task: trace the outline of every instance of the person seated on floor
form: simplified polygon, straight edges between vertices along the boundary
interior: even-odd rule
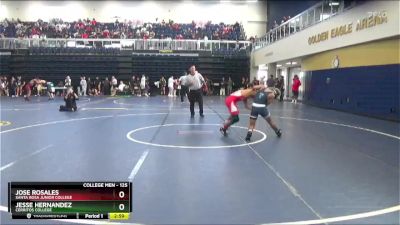
[[[67,91],[67,93],[64,98],[65,104],[65,106],[61,105],[59,111],[68,111],[72,112],[77,111],[76,99],[77,100],[79,100],[78,95],[74,92],[72,88],[69,88]]]

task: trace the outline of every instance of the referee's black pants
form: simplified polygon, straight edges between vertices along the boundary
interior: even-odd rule
[[[201,89],[197,90],[190,90],[188,96],[190,104],[190,108],[191,116],[194,116],[194,106],[195,102],[198,102],[199,104],[199,111],[200,115],[203,115],[203,101]]]
[[[186,98],[186,95],[188,91],[188,87],[184,86],[186,85],[181,85],[180,95],[181,99],[181,102],[184,102],[184,98]]]

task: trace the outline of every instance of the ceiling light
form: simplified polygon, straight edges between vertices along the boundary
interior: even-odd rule
[[[266,64],[262,64],[258,66],[260,70],[266,70],[267,69],[267,65]]]
[[[331,2],[330,1],[329,6],[338,6],[339,4],[339,2]]]
[[[277,64],[277,67],[281,67],[283,65]]]

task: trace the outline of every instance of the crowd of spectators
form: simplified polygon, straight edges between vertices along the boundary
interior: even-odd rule
[[[279,25],[275,19],[274,21],[273,28],[276,28],[286,22],[292,18],[289,16],[284,16],[281,21]]]
[[[214,24],[210,21],[204,23],[192,21],[192,23],[177,23],[171,20],[167,21],[156,19],[156,22],[145,22],[137,20],[129,20],[110,22],[98,22],[95,18],[91,19],[87,18],[71,22],[67,22],[60,19],[52,19],[48,22],[40,19],[34,22],[22,21],[19,19],[6,19],[0,22],[0,37],[17,38],[101,38],[124,39],[189,39],[228,40],[245,40],[246,38],[241,25],[237,22],[234,24],[223,24],[225,23]]]
[[[284,17],[283,17],[279,25],[276,20],[273,22],[273,26],[272,27],[267,34],[265,38],[267,43],[275,41],[288,36],[291,34],[296,32],[300,30],[300,24],[295,22],[296,21],[292,21],[289,23],[285,23],[291,19],[291,17],[290,16],[286,16]],[[282,26],[280,26],[284,24],[286,25]]]
[[[64,96],[67,88],[72,87],[79,96],[98,96],[102,95],[111,96],[120,95],[149,96],[153,92],[160,95],[167,95],[171,97],[179,96],[182,88],[181,83],[182,76],[163,76],[157,80],[151,80],[147,75],[133,76],[128,80],[118,80],[116,76],[106,77],[101,78],[99,77],[80,76],[80,80],[72,80],[68,75],[65,80],[53,81],[43,81],[43,83],[34,83],[32,87],[32,96],[46,96],[49,83],[55,88],[54,92],[55,96]],[[211,95],[218,94],[223,96],[231,94],[234,89],[247,88],[253,85],[259,84],[259,81],[255,79],[251,81],[247,78],[243,77],[241,81],[236,83],[230,77],[224,78],[219,82],[208,78],[204,76],[206,87],[203,91],[203,95]],[[24,79],[19,76],[0,76],[0,96],[20,97],[25,95],[23,87],[31,81]],[[215,86],[216,82],[219,85]]]
[[[130,81],[126,81],[120,80],[119,83],[115,76],[107,77],[101,79],[98,77],[81,76],[79,81],[73,81],[68,75],[64,80],[60,80],[56,82],[52,81],[44,81],[43,83],[33,82],[33,80],[29,80],[24,79],[20,76],[15,77],[13,76],[0,76],[0,96],[20,97],[25,95],[24,90],[25,92],[24,86],[29,83],[33,84],[32,87],[32,95],[37,96],[45,96],[48,91],[48,84],[51,83],[51,86],[55,88],[55,96],[64,96],[67,89],[71,87],[76,90],[77,90],[80,96],[88,96],[109,95],[114,96],[118,94],[129,94],[131,93],[140,96],[149,96],[150,82],[148,77],[143,75],[142,78],[133,76]],[[41,80],[37,76],[34,80]]]

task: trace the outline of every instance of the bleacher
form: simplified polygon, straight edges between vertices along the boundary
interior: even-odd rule
[[[117,55],[121,52],[119,48],[77,48],[69,47],[63,48],[41,47],[31,47],[30,50],[30,54],[35,55]]]
[[[63,80],[67,74],[75,81],[82,75],[95,77],[96,76],[103,77],[115,75],[119,75],[128,76],[131,72],[131,60],[129,56],[127,57],[119,54],[120,49],[90,49],[68,48],[31,48],[31,49],[14,53],[9,63],[9,67],[11,74],[20,75],[27,79],[31,79],[37,76],[43,79],[55,81]]]
[[[171,76],[178,77],[182,75],[190,65],[194,64],[200,73],[217,83],[223,78],[231,77],[236,84],[240,83],[242,76],[249,76],[250,66],[250,60],[251,42],[247,41],[217,40],[206,40],[136,39],[74,39],[52,38],[40,39],[0,38],[0,50],[9,52],[9,56],[0,56],[1,75],[22,76],[25,81],[36,77],[54,82],[63,81],[68,74],[71,78],[75,86],[79,83],[80,75],[93,78],[99,76],[102,81],[106,77],[116,76],[120,80],[128,81],[133,75],[138,76],[144,74],[154,81],[159,80],[161,76],[167,77]]]
[[[209,51],[169,51],[165,52],[157,50],[134,51],[132,50],[122,50],[118,48],[74,48],[68,47],[64,48],[52,47],[32,47],[27,49],[12,50],[12,55],[8,56],[6,61],[4,56],[1,57],[2,61],[1,68],[2,74],[11,75],[20,75],[26,80],[31,79],[37,76],[43,79],[55,82],[63,80],[68,74],[76,85],[82,75],[93,78],[99,76],[102,80],[106,77],[116,76],[120,80],[129,80],[132,75],[139,76],[143,74],[150,77],[151,80],[159,80],[161,76],[169,77],[170,76],[178,77],[182,75],[190,65],[195,64],[200,73],[206,76],[214,82],[219,82],[222,77],[231,77],[238,85],[242,76],[248,76],[250,64],[249,52],[245,49],[222,48]]]

